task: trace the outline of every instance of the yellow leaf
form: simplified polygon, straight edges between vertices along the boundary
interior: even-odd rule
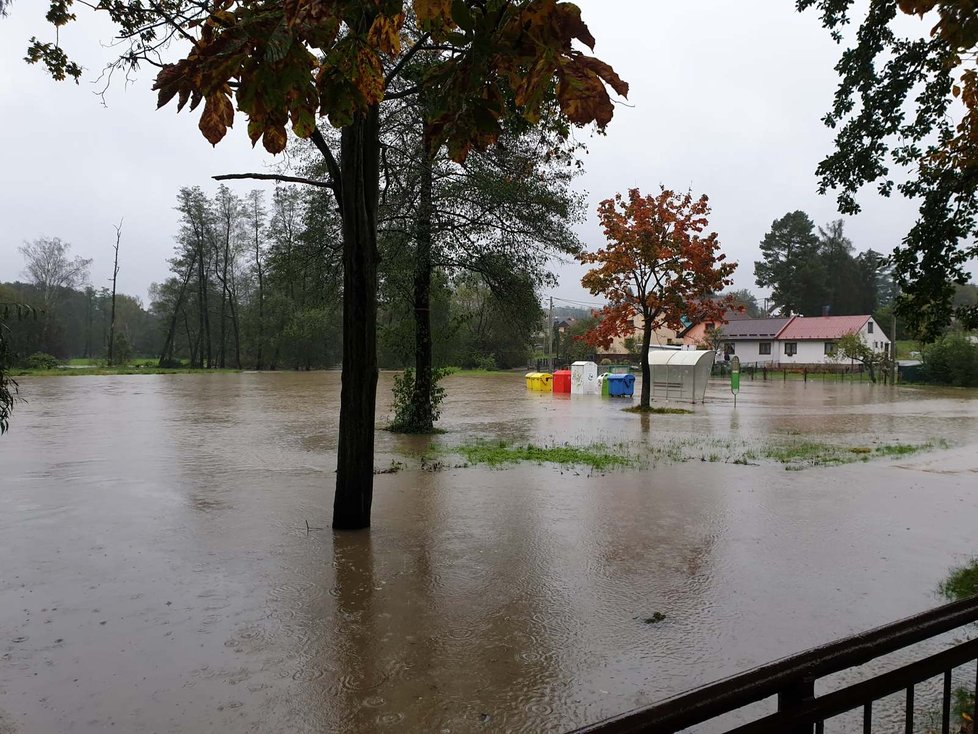
[[[414,0],[413,5],[419,24],[426,25],[430,24],[443,25],[447,25],[451,24],[451,0]]]
[[[396,57],[400,52],[400,30],[404,22],[404,14],[400,13],[392,17],[378,15],[374,20],[368,33],[368,42],[382,52],[392,57]]]
[[[228,129],[233,123],[234,112],[232,104],[221,90],[207,95],[203,112],[199,122],[199,128],[209,142],[215,145],[224,137]]]
[[[273,126],[265,129],[262,140],[265,149],[272,154],[276,154],[281,152],[285,149],[287,140],[287,134],[284,126]]]

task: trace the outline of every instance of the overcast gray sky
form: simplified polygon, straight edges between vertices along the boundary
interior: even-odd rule
[[[579,230],[591,248],[603,242],[595,211],[597,201],[634,186],[651,193],[660,185],[708,194],[713,207],[712,223],[729,258],[739,262],[734,286],[754,289],[753,268],[760,241],[773,220],[794,209],[806,210],[819,225],[838,217],[832,196],[817,196],[814,169],[831,147],[831,136],[819,120],[829,107],[837,78],[833,69],[840,52],[812,13],[796,14],[793,0],[686,0],[677,4],[642,0],[577,0],[597,42],[595,55],[611,64],[632,87],[626,107],[620,105],[605,137],[587,138],[586,172],[577,185],[588,194],[588,220]],[[42,235],[70,241],[74,254],[93,259],[92,282],[98,287],[109,283],[115,224],[124,219],[119,290],[145,299],[149,284],[165,278],[178,222],[173,206],[180,186],[200,185],[212,193],[217,185],[209,177],[220,173],[264,170],[273,157],[247,143],[243,115],[222,143],[213,148],[196,129],[198,113],[176,115],[174,105],[156,111],[150,67],[130,86],[115,78],[103,106],[93,83],[112,50],[99,45],[111,41],[112,29],[83,7],[76,9],[81,19],[62,33],[61,44],[87,67],[81,85],[55,82],[22,60],[31,35],[50,38],[41,0],[14,0],[8,18],[0,20],[0,110],[4,143],[0,147],[0,281],[22,278],[23,262],[17,246]],[[862,215],[846,219],[846,232],[858,249],[891,250],[913,222],[915,207],[901,198],[882,199],[867,190]],[[583,269],[574,264],[559,266],[560,284],[552,295],[572,300],[595,301],[579,284]],[[252,181],[234,186],[242,194],[255,187]]]

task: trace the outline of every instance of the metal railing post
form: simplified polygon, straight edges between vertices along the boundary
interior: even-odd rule
[[[814,699],[815,691],[815,679],[811,677],[803,677],[796,680],[790,685],[778,692],[778,713],[789,713]],[[785,734],[813,734],[813,724],[799,724],[786,731]]]

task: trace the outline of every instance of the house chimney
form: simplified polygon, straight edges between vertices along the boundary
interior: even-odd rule
[[[831,307],[830,305],[825,305],[822,309],[822,315],[823,317],[827,317],[830,315]]]

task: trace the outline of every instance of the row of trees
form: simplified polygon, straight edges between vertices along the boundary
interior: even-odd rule
[[[89,283],[91,260],[71,256],[70,244],[58,238],[41,237],[20,247],[23,258],[26,281],[0,284],[0,304],[16,304],[28,307],[25,317],[6,320],[6,330],[10,359],[23,358],[29,354],[41,352],[63,359],[74,357],[101,358],[110,361],[125,361],[131,353],[152,354],[157,351],[158,335],[155,320],[138,298],[116,293],[108,287],[96,288]]]
[[[199,187],[182,189],[177,197],[181,223],[169,278],[151,289],[151,311],[162,325],[160,365],[186,361],[198,368],[309,369],[335,366],[341,359],[342,266],[338,215],[330,205],[330,193],[318,187],[278,186],[269,199],[258,189],[241,198],[223,184],[211,198]],[[566,187],[570,177],[557,171],[532,185],[550,198],[546,204],[527,197],[527,182],[516,182],[501,198],[500,187],[472,174],[485,160],[471,160],[464,186],[446,159],[431,199],[437,204],[436,237],[429,252],[426,314],[432,366],[509,367],[525,363],[540,316],[535,289],[552,279],[543,254],[577,247],[566,223],[577,219],[580,202]],[[416,207],[409,185],[390,190],[382,214],[378,317],[378,363],[384,367],[416,366],[417,321],[416,296],[416,246],[406,225]],[[500,201],[487,213],[495,219],[496,238],[465,224],[465,201],[477,202],[485,212],[494,193]]]
[[[844,234],[842,219],[818,228],[807,214],[801,211],[793,211],[774,221],[760,245],[762,259],[756,262],[754,271],[757,286],[772,288],[771,302],[782,311],[808,316],[871,314],[880,308],[890,306],[899,293],[884,255],[871,249],[857,253],[852,243]]]

